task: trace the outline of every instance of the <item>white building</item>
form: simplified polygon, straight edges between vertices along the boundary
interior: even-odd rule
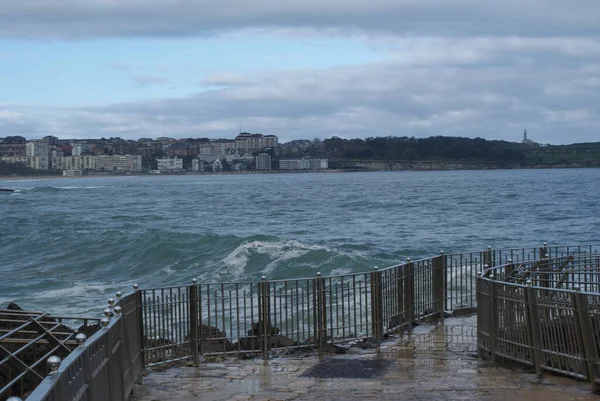
[[[205,162],[202,160],[198,158],[196,158],[192,160],[192,172],[203,172],[205,171],[204,164],[205,166]]]
[[[49,159],[50,151],[49,144],[42,142],[26,142],[26,156],[35,157],[40,157],[40,169],[50,169],[50,163]]]
[[[294,159],[280,160],[279,165],[279,170],[311,170],[328,169],[328,159],[318,159],[304,158],[302,159]]]
[[[256,169],[259,170],[271,170],[271,158],[268,154],[264,153],[262,153],[257,155],[256,160]]]
[[[213,154],[214,154],[214,148],[212,144],[210,143],[201,143],[198,147],[198,152],[200,155]]]
[[[79,156],[83,153],[89,150],[89,146],[86,144],[76,144],[72,146],[72,155],[75,156]]]
[[[98,156],[52,156],[52,164],[53,168],[57,169],[68,170],[98,170]]]
[[[212,145],[213,151],[217,156],[221,156],[225,155],[227,150],[233,150],[237,149],[237,144],[235,140],[215,140],[217,141],[212,141],[210,144]]]
[[[112,156],[97,156],[98,160],[98,169],[104,171],[132,172],[142,172],[142,155],[114,155]]]
[[[54,169],[71,170],[90,170],[112,172],[142,172],[142,155],[132,155],[94,156],[86,155],[84,156],[56,156],[52,157],[52,164]]]
[[[7,157],[0,157],[0,161],[6,163],[12,164],[19,163],[25,165],[25,167],[35,169],[43,169],[42,164],[42,158],[35,156],[9,156]]]
[[[183,159],[177,158],[166,158],[162,159],[157,159],[157,169],[160,171],[179,171],[183,170]]]
[[[264,148],[277,147],[278,145],[278,137],[274,135],[264,135],[262,139],[262,147]]]
[[[83,175],[83,171],[81,170],[63,170],[63,176],[81,176]]]

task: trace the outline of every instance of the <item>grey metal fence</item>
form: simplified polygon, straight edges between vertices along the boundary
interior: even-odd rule
[[[261,354],[268,360],[270,350],[316,347],[323,353],[328,346],[370,337],[378,344],[386,334],[411,327],[414,321],[441,316],[446,312],[462,308],[474,309],[477,304],[476,282],[478,273],[500,261],[533,261],[540,255],[590,255],[599,250],[596,246],[544,246],[503,250],[489,249],[479,252],[444,254],[416,261],[408,260],[402,264],[369,272],[332,276],[270,281],[265,278],[257,282],[208,284],[194,282],[188,285],[143,290],[144,346],[144,359],[148,366],[163,364],[183,359],[199,360],[201,355],[236,353]]]
[[[480,356],[499,362],[512,361],[534,368],[538,374],[548,371],[590,381],[593,391],[597,393],[600,388],[600,298],[599,286],[600,280],[600,254],[594,249],[578,254],[568,253],[554,254],[562,256],[509,263],[484,270],[477,280],[478,318],[478,349]]]
[[[26,400],[63,401],[124,401],[128,400],[143,366],[141,356],[141,317],[140,313],[141,293],[137,291],[117,300],[107,317],[101,320],[103,328],[88,339],[82,338],[81,344],[62,361],[59,359],[49,363],[50,373]]]
[[[142,368],[187,359],[199,362],[201,355],[235,353],[261,354],[267,361],[272,351],[316,347],[321,354],[337,344],[371,337],[378,345],[386,334],[411,328],[415,321],[444,316],[444,312],[478,306],[478,342],[480,352],[496,359],[501,356],[543,369],[564,372],[580,377],[598,377],[599,362],[587,353],[591,343],[588,337],[600,331],[600,294],[584,293],[583,297],[565,289],[578,283],[586,291],[598,292],[599,284],[595,259],[600,246],[546,246],[539,247],[445,254],[362,273],[273,281],[263,277],[260,281],[216,284],[193,282],[187,285],[139,290],[117,301],[114,319],[102,319],[105,327],[72,352],[56,367],[57,371],[44,379],[28,400],[126,400]],[[555,349],[556,337],[579,341],[580,347]],[[533,316],[544,316],[547,326],[538,325],[535,332],[526,328]],[[573,331],[566,316],[582,327],[592,327],[586,331]],[[561,319],[563,323],[560,330],[547,328]],[[534,287],[523,284],[530,276],[537,280]]]
[[[86,333],[93,332],[98,325],[100,319],[75,317],[50,316],[49,314],[41,312],[24,311],[13,305],[11,309],[0,310],[0,399],[16,395],[24,394],[34,389],[46,377],[46,369],[45,360],[51,356],[65,357],[77,346],[76,333],[71,327],[76,327],[79,332]]]

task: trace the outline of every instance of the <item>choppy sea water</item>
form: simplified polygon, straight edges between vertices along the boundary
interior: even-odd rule
[[[440,252],[480,250],[490,245],[496,248],[535,246],[547,241],[552,245],[600,243],[600,169],[575,169],[567,170],[511,170],[489,171],[223,175],[198,175],[155,177],[114,177],[16,181],[0,181],[0,187],[17,188],[17,193],[0,193],[0,308],[11,300],[28,309],[39,309],[61,314],[95,314],[117,290],[129,291],[134,281],[145,287],[191,283],[192,277],[207,282],[258,280],[264,274],[271,279],[311,277],[317,273],[341,274],[394,264],[409,258],[427,257]]]

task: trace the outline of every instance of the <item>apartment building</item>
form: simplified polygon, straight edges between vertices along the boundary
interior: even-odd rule
[[[311,170],[328,169],[328,159],[318,159],[304,158],[302,159],[288,159],[279,161],[279,170]]]
[[[157,169],[160,171],[179,171],[183,170],[183,159],[179,158],[165,158],[161,159],[157,159]]]
[[[26,167],[34,169],[43,169],[43,163],[41,158],[36,156],[3,156],[5,157],[0,157],[0,161],[6,163],[13,164],[18,163],[22,164]]]
[[[40,169],[44,169],[46,170],[50,168],[50,161],[49,159],[50,155],[50,151],[49,144],[44,142],[33,141],[26,143],[26,156],[33,157],[40,157]]]
[[[262,153],[256,156],[256,170],[271,170],[271,158],[268,154],[264,153]]]

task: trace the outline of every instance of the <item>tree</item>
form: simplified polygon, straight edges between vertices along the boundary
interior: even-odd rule
[[[419,153],[415,149],[411,147],[404,150],[401,156],[402,159],[411,160],[416,160],[420,159],[420,157]]]

